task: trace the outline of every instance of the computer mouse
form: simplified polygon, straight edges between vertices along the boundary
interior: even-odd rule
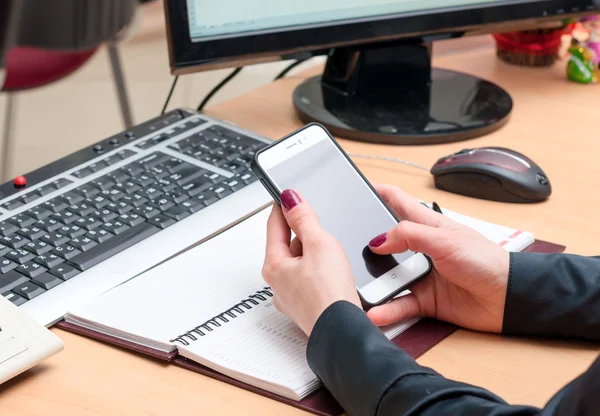
[[[485,148],[465,149],[438,160],[431,170],[434,177],[435,185],[438,189],[475,198],[502,202],[521,203],[531,203],[546,200],[550,195],[552,190],[550,182],[547,176],[537,164],[527,157],[513,150],[497,147],[483,147]]]

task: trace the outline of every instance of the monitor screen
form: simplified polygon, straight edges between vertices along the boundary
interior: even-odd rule
[[[532,2],[532,0],[406,0],[304,0],[298,1],[264,0],[259,2],[244,0],[219,0],[219,7],[214,7],[214,4],[205,0],[187,0],[190,37],[193,41],[202,41],[246,34],[253,34],[326,25],[343,21],[345,22],[377,19],[377,17],[385,17],[436,10],[440,11],[452,9],[479,7],[485,4],[492,3],[496,4]]]

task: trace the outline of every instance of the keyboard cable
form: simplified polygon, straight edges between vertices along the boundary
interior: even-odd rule
[[[179,76],[175,76],[169,92],[161,112],[161,115],[164,115],[170,101],[176,85],[179,78]]]
[[[374,160],[379,160],[392,162],[397,163],[408,166],[414,168],[430,172],[430,169],[426,168],[427,167],[412,162],[406,161],[396,158],[381,156],[362,154],[352,153],[348,153],[349,156],[353,158],[369,159]]]
[[[234,70],[218,84],[209,92],[198,106],[197,109],[198,112],[202,112],[204,108],[211,98],[221,89],[236,76],[240,73],[243,67],[239,67]]]

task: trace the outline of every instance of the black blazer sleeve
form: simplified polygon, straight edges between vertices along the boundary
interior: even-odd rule
[[[577,338],[594,341],[600,341],[600,258],[590,258],[572,255],[559,254],[511,253],[509,278],[503,325],[503,333],[509,334],[569,338]]]
[[[312,369],[350,416],[361,415],[409,415],[432,416],[458,415],[481,416],[525,416],[530,415],[551,416],[588,416],[597,415],[600,408],[600,360],[595,363],[589,371],[563,389],[542,409],[526,406],[511,406],[495,395],[484,389],[446,379],[431,369],[420,366],[409,356],[384,337],[379,328],[374,326],[362,310],[348,302],[337,302],[329,307],[320,317],[310,336],[307,353],[308,361]]]

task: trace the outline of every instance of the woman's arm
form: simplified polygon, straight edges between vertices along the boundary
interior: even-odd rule
[[[506,334],[543,336],[548,337],[578,338],[595,341],[600,341],[600,258],[588,258],[574,255],[556,254],[512,253],[510,259],[509,277],[502,332]]]
[[[497,396],[484,389],[449,380],[430,369],[421,366],[400,349],[386,339],[381,332],[358,307],[347,302],[337,302],[329,307],[319,318],[310,337],[307,354],[312,369],[316,373],[349,415],[408,415],[433,416],[456,415],[483,416],[511,416],[540,415],[565,416],[569,415],[588,416],[596,415],[600,405],[600,358],[586,373],[563,389],[542,409],[526,406],[511,406]]]

